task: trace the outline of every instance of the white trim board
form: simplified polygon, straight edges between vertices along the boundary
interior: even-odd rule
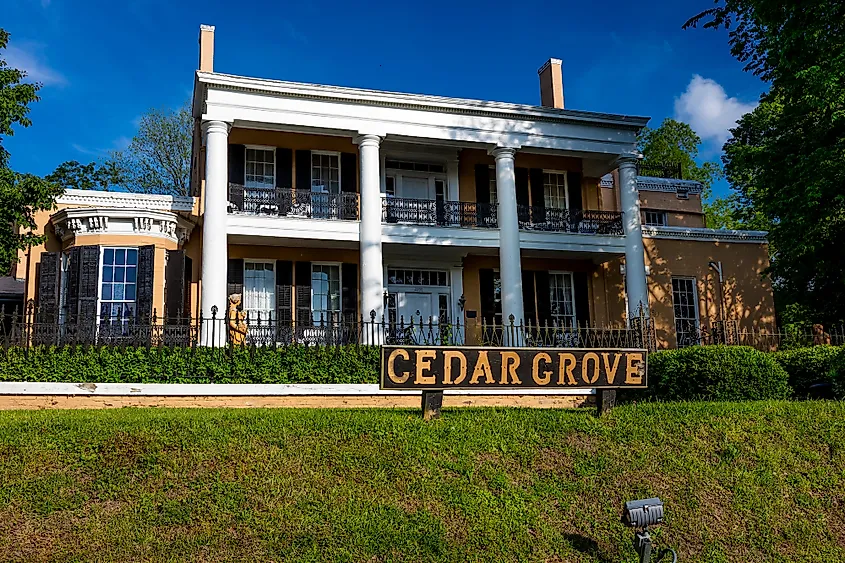
[[[56,395],[125,396],[369,396],[420,395],[421,391],[380,390],[377,384],[162,384],[97,383],[17,382],[0,382],[0,395]],[[584,388],[580,389],[530,389],[490,390],[484,389],[462,390],[444,390],[445,395],[470,396],[498,396],[539,395],[582,396],[595,394],[595,389]]]

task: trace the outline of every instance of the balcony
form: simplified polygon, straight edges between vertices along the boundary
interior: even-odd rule
[[[404,224],[426,226],[455,227],[475,227],[494,229],[498,227],[496,204],[468,202],[442,201],[388,197],[383,202],[383,220],[389,224]],[[622,214],[617,212],[584,210],[569,210],[544,207],[518,206],[518,216],[520,229],[532,231],[611,235],[623,235]]]
[[[230,213],[239,213],[251,215],[336,220],[359,220],[359,193],[340,193],[336,194],[281,188],[257,188],[229,183],[228,209]]]

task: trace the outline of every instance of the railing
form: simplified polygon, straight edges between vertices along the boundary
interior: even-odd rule
[[[749,346],[763,351],[779,350],[820,345],[828,345],[841,346],[845,345],[845,326],[841,325],[826,327],[820,324],[798,327],[790,326],[781,328],[773,325],[759,325],[742,328],[736,320],[714,321],[708,325],[687,327],[684,332],[685,338],[679,341],[679,346],[692,345],[734,345]]]
[[[641,161],[637,163],[637,175],[669,179],[683,179],[682,167],[680,163],[662,164]]]
[[[408,224],[453,227],[472,227],[497,228],[497,208],[495,204],[486,203],[430,200],[424,199],[397,198],[388,196],[383,201],[383,220],[387,223],[404,223]]]
[[[342,220],[357,220],[359,216],[359,193],[339,193],[335,194],[282,188],[255,188],[229,183],[229,211],[233,213],[244,213],[254,215],[260,215]]]
[[[574,233],[611,235],[623,235],[622,214],[618,212],[590,210],[575,210],[519,205],[518,210],[519,225],[521,229],[540,231],[567,232]]]

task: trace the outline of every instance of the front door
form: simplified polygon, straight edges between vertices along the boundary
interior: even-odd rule
[[[437,296],[429,293],[399,292],[397,296],[397,309],[401,320],[408,329],[410,337],[417,343],[426,343],[434,341],[437,337],[438,311],[435,301]]]
[[[412,223],[419,224],[426,224],[434,221],[434,202],[431,196],[429,182],[428,178],[421,178],[409,176],[404,176],[402,180],[401,193],[401,197],[411,200],[407,202],[408,208],[408,215],[407,220]]]

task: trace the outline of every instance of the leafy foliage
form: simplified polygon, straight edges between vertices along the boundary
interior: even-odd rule
[[[845,358],[845,348],[830,346],[813,346],[775,352],[774,357],[779,364],[789,373],[789,382],[794,391],[795,396],[799,398],[807,398],[811,385],[822,382],[830,382],[833,375],[834,366]]]
[[[332,347],[311,347],[294,345],[281,348],[185,348],[68,346],[64,347],[38,346],[30,348],[11,347],[0,354],[0,381],[35,381],[143,383],[320,383],[337,384],[378,382],[380,348],[356,346]]]
[[[771,91],[763,95],[759,106],[741,119],[723,150],[726,176],[737,191],[736,209],[767,223],[774,252],[770,272],[781,301],[795,304],[824,325],[845,320],[845,244],[845,105],[845,3],[822,0],[775,2],[760,0],[718,0],[717,6],[689,20],[686,27],[702,25],[706,28],[728,28],[732,54],[746,65],[746,70],[772,83]]]
[[[177,110],[154,109],[142,116],[138,131],[127,148],[112,154],[109,165],[113,167],[121,181],[124,188],[130,192],[186,196],[190,195],[190,171],[193,128],[193,118],[189,107],[186,105]]]
[[[103,163],[92,162],[87,164],[82,164],[77,161],[66,161],[58,166],[52,173],[44,178],[59,185],[63,190],[68,189],[99,190],[108,191],[109,188],[122,183],[119,171],[113,162],[108,161]]]
[[[665,400],[710,400],[723,401],[784,399],[792,395],[788,382],[789,376],[770,353],[743,346],[692,346],[683,349],[658,351],[649,356],[648,364],[649,396]]]
[[[10,154],[2,144],[3,136],[14,136],[14,126],[28,127],[32,124],[28,116],[30,109],[29,105],[39,100],[37,93],[41,85],[23,82],[27,73],[8,66],[2,56],[2,50],[8,46],[9,34],[0,28],[0,272],[6,275],[19,260],[19,252],[42,242],[45,237],[39,232],[35,220],[35,214],[40,211],[52,209],[61,189],[55,184],[34,175],[17,173],[9,167]]]

